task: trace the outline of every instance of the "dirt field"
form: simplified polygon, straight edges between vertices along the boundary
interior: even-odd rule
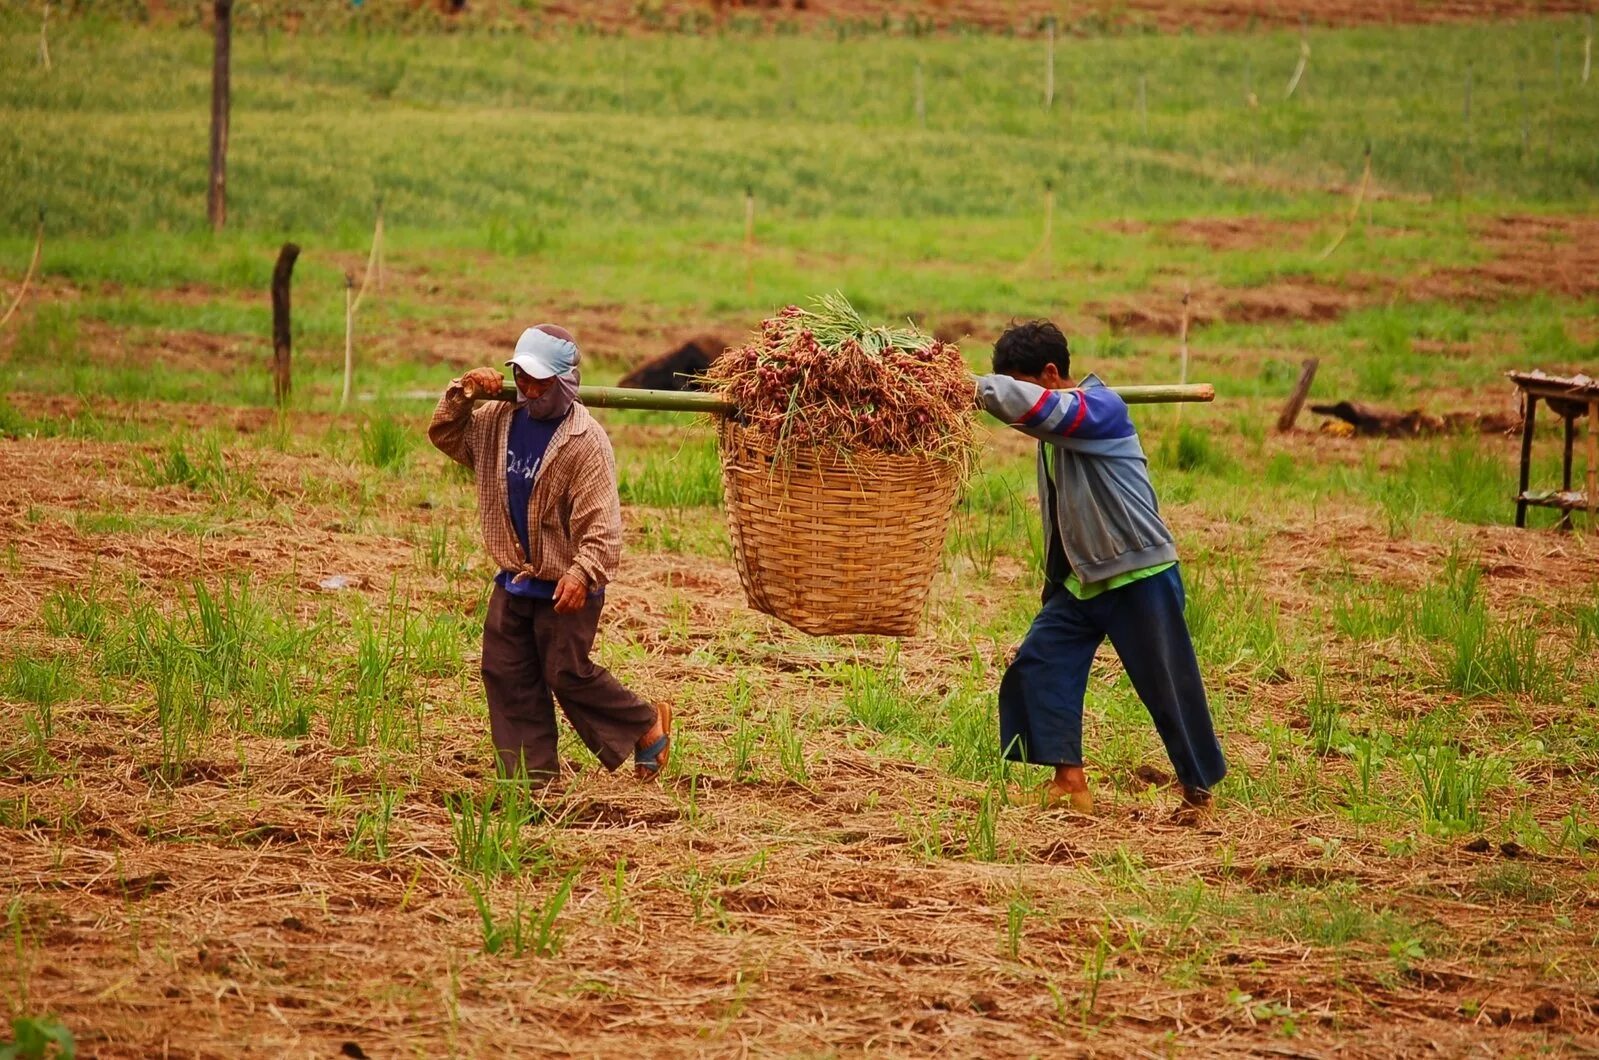
[[[481,735],[440,715],[424,718],[426,754],[389,762],[382,753],[247,737],[223,741],[170,784],[159,780],[149,717],[95,697],[59,710],[55,761],[73,764],[69,782],[12,771],[0,784],[10,819],[7,874],[29,897],[28,995],[82,1026],[91,1056],[230,1055],[242,1041],[267,1054],[366,1055],[542,1049],[622,1056],[658,1041],[670,1055],[869,1051],[1017,1055],[1044,1050],[1124,1055],[1182,1049],[1252,1055],[1399,1055],[1426,1044],[1445,1055],[1530,1049],[1540,1042],[1599,1042],[1591,992],[1547,970],[1589,962],[1580,939],[1599,929],[1586,857],[1464,841],[1396,857],[1332,809],[1291,818],[1229,805],[1198,829],[1170,821],[1170,800],[1134,775],[1115,775],[1097,820],[1015,806],[998,809],[1003,864],[918,855],[904,822],[975,807],[981,793],[917,764],[861,749],[854,731],[807,731],[807,779],[740,779],[714,766],[722,721],[678,691],[691,772],[652,790],[589,770],[572,780],[534,831],[563,864],[585,868],[563,916],[572,923],[559,955],[525,966],[479,954],[476,919],[457,882],[446,797],[482,775]],[[221,541],[166,534],[85,534],[32,511],[185,511],[185,498],[130,482],[134,447],[9,441],[0,447],[0,494],[17,564],[4,622],[16,631],[55,588],[103,568],[161,595],[178,595],[189,577],[250,574],[313,606],[320,576],[349,571],[374,589],[411,576],[411,546],[390,536],[325,529],[337,513],[293,501],[293,543],[238,522]],[[749,651],[773,675],[767,691],[824,713],[808,641],[745,612],[729,561],[646,554],[633,547],[605,636],[652,649],[633,679],[660,693],[733,678]],[[1204,936],[1148,916],[1182,886],[1267,904],[1309,887],[1375,894],[1450,938],[1450,956],[1396,969],[1385,950],[1322,952],[1241,926]],[[1265,584],[1286,609],[1302,608],[1321,555],[1350,555],[1361,577],[1405,579],[1438,558],[1438,545],[1370,547],[1375,528],[1357,519],[1240,528],[1177,510],[1184,537],[1222,551],[1265,531]],[[1472,537],[1505,600],[1541,591],[1537,573],[1558,554],[1574,580],[1599,580],[1599,551],[1487,528]],[[384,863],[350,858],[350,807],[400,773],[406,790]],[[1561,894],[1559,930],[1484,891],[1484,879],[1514,869]],[[1302,725],[1291,685],[1243,679],[1259,724]],[[261,462],[273,495],[300,472],[337,482],[349,474],[334,460],[305,456]],[[1115,971],[1081,1013],[1081,963],[1099,937],[1116,947]],[[1150,912],[1103,914],[1107,871],[1130,873]],[[906,673],[937,680],[951,643],[935,637],[902,648]],[[1529,779],[1534,814],[1556,814],[1572,781],[1550,771]],[[1271,752],[1239,730],[1227,742],[1236,770],[1261,771]],[[1020,929],[1021,959],[1006,954],[1006,912],[1020,894],[1035,913]],[[417,586],[412,606],[449,609],[458,586]],[[692,602],[678,642],[665,638],[661,623],[685,591]],[[1202,953],[1206,970],[1177,986],[1166,974]],[[931,839],[953,853],[970,842],[957,829]],[[1027,578],[998,579],[999,593],[1028,593]],[[728,630],[754,633],[736,652]]]
[[[14,758],[0,782],[21,990],[34,1006],[62,1014],[92,1056],[488,1054],[532,1049],[585,1054],[890,1053],[1164,1055],[1168,1053],[1291,1056],[1514,1053],[1599,1046],[1588,940],[1599,927],[1587,841],[1561,849],[1479,834],[1419,843],[1404,816],[1363,822],[1340,805],[1351,766],[1344,756],[1297,759],[1277,795],[1231,798],[1198,826],[1175,818],[1159,755],[1102,770],[1097,817],[1034,809],[1014,786],[1009,804],[841,716],[832,664],[897,665],[911,690],[938,691],[984,656],[997,665],[1008,645],[964,638],[957,629],[1033,593],[1030,575],[1007,562],[984,584],[957,563],[940,580],[928,635],[902,645],[810,641],[746,611],[728,558],[651,550],[647,523],[686,514],[629,508],[629,551],[603,636],[633,683],[678,703],[683,733],[676,772],[657,789],[583,767],[525,828],[536,853],[499,893],[547,897],[560,873],[572,873],[557,952],[541,958],[488,955],[460,872],[449,800],[483,783],[486,763],[472,659],[419,683],[418,737],[408,750],[344,745],[317,732],[297,741],[221,731],[170,776],[149,708],[94,686],[57,707],[47,766]],[[131,596],[181,600],[189,584],[247,575],[304,617],[341,594],[318,588],[329,574],[350,574],[376,609],[398,583],[416,614],[473,611],[481,563],[445,575],[418,568],[418,521],[470,528],[467,491],[452,484],[432,508],[394,480],[351,526],[349,502],[369,474],[321,451],[328,420],[298,420],[288,450],[229,449],[260,490],[251,512],[219,516],[216,498],[145,482],[140,461],[159,445],[66,440],[0,441],[0,494],[11,568],[3,621],[15,648],[75,649],[39,630],[50,596],[88,581]],[[1253,555],[1264,600],[1315,628],[1319,588],[1334,572],[1374,584],[1414,585],[1459,547],[1479,558],[1496,608],[1549,600],[1543,574],[1557,564],[1568,587],[1599,583],[1599,552],[1588,539],[1455,526],[1396,541],[1359,511],[1310,519],[1301,507],[1232,518],[1180,503],[1169,516],[1192,553]],[[1270,673],[1213,668],[1234,772],[1261,784],[1283,768],[1283,735],[1305,732],[1307,676],[1296,662]],[[752,679],[757,716],[798,715],[804,765],[796,774],[767,729],[749,765],[730,767],[727,689]],[[1518,764],[1507,799],[1545,827],[1592,796],[1579,764]],[[1476,702],[1453,737],[1465,748],[1492,748],[1495,726],[1565,727],[1593,705],[1568,700],[1540,705]],[[96,413],[107,427],[181,421],[254,434],[261,417],[213,407],[42,404],[59,417]],[[1363,461],[1360,446],[1303,436],[1270,445],[1291,459]],[[381,858],[360,845],[360,821],[384,791],[400,791]],[[205,516],[212,529],[93,529],[83,516],[113,512],[148,520]],[[1329,644],[1328,673],[1354,696],[1376,670]],[[1382,717],[1425,716],[1432,704],[1402,676]],[[418,452],[423,493],[436,497],[436,458]],[[612,429],[624,453],[653,435],[625,427]],[[1026,448],[1001,435],[993,460]],[[1416,660],[1383,648],[1403,676]],[[1099,681],[1114,682],[1118,668],[1107,653]],[[719,515],[688,513],[714,531]],[[89,647],[71,665],[95,669]]]

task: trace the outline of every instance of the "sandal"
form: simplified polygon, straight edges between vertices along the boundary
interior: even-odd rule
[[[648,746],[635,748],[635,776],[642,781],[652,781],[657,779],[670,758],[671,734],[673,717],[670,705],[664,702],[656,704],[662,735]]]
[[[1065,791],[1056,788],[1053,782],[1047,782],[1037,790],[1037,796],[1041,807],[1046,809],[1065,807],[1077,813],[1087,815],[1093,814],[1095,805],[1091,790]]]

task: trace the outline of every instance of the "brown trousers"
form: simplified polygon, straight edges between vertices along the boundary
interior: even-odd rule
[[[603,598],[592,597],[580,612],[558,615],[550,601],[513,596],[497,585],[490,598],[485,625],[481,668],[501,775],[511,777],[524,770],[530,778],[549,780],[559,773],[553,695],[581,739],[609,771],[618,768],[632,753],[637,741],[654,725],[657,710],[589,658],[603,606]]]

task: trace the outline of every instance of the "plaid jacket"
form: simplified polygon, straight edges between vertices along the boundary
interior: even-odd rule
[[[581,403],[575,403],[553,436],[536,479],[529,502],[529,555],[525,555],[509,517],[506,466],[509,430],[515,403],[489,400],[474,408],[457,378],[444,392],[428,429],[429,440],[444,454],[474,471],[482,534],[487,551],[502,570],[552,582],[569,573],[581,578],[591,591],[608,583],[616,568],[621,551],[622,523],[614,456],[606,432]]]

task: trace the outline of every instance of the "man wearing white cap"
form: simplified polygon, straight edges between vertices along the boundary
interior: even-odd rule
[[[589,658],[608,584],[620,556],[622,526],[614,457],[606,433],[577,399],[579,350],[570,332],[546,323],[524,331],[508,364],[512,369],[519,401],[474,401],[498,396],[505,383],[499,370],[480,367],[451,382],[436,409],[428,434],[436,448],[474,471],[483,538],[489,554],[499,566],[485,624],[481,667],[501,775],[547,780],[559,773],[554,701],[558,702],[581,739],[610,771],[633,755],[638,778],[654,779],[669,759],[671,711],[637,696]]]

